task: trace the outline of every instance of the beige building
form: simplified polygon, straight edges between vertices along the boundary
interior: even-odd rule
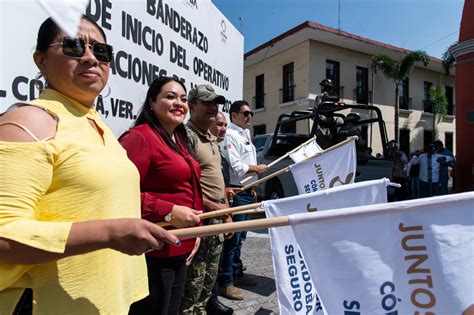
[[[273,133],[279,115],[299,109],[307,109],[313,105],[316,97],[320,92],[319,82],[325,78],[331,78],[338,88],[340,101],[350,104],[374,104],[381,109],[386,125],[389,140],[394,139],[394,114],[395,84],[379,71],[375,73],[371,67],[371,57],[383,53],[397,60],[409,51],[312,22],[307,21],[245,54],[244,69],[244,98],[250,102],[255,112],[253,134]],[[431,57],[427,68],[419,63],[400,89],[400,116],[399,120],[401,148],[410,152],[423,148],[424,144],[431,142],[433,116],[427,99],[429,89],[440,84],[444,90],[448,100],[448,115],[436,125],[438,139],[442,140],[448,148],[454,152],[455,148],[454,134],[455,130],[454,103],[454,77],[444,75],[440,59]],[[361,131],[367,142],[373,149],[373,153],[382,152],[380,135],[374,124]],[[308,126],[297,125],[295,131],[299,133],[308,132]],[[363,120],[368,113],[359,112]]]

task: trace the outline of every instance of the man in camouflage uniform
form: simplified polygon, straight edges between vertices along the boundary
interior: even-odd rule
[[[218,104],[225,103],[225,97],[216,94],[211,85],[199,85],[191,89],[188,96],[191,117],[186,127],[197,160],[201,168],[201,184],[203,192],[205,212],[228,208],[223,177],[221,170],[221,157],[216,138],[210,133],[209,128],[216,118],[218,111]],[[184,295],[181,308],[183,314],[206,314],[205,308],[217,276],[224,235],[202,237],[200,244],[190,256],[187,262],[189,266]],[[204,224],[212,224],[223,223],[222,219],[212,218],[204,221]]]

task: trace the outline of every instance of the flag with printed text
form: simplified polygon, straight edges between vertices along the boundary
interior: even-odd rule
[[[323,308],[324,300],[319,299],[316,291],[317,289],[307,268],[305,261],[301,255],[298,244],[290,226],[270,228],[270,236],[275,277],[280,314],[326,314]],[[387,192],[386,187],[389,182],[388,179],[382,179],[346,185],[322,191],[286,198],[266,201],[262,202],[262,207],[266,210],[266,217],[284,216],[297,213],[302,213],[319,211],[378,203],[387,203]]]
[[[474,192],[391,203],[365,206],[312,213],[290,215],[290,223],[307,267],[318,289],[318,293],[328,314],[474,314],[474,215]]]
[[[315,156],[289,166],[295,182],[299,194],[308,193],[323,190],[337,186],[346,184],[353,183],[355,178],[357,161],[355,145],[355,139],[352,140],[334,149],[324,151]]]

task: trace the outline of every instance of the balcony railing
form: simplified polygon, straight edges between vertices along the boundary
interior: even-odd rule
[[[412,109],[412,97],[405,98],[403,97],[399,97],[399,109],[408,110]]]
[[[433,105],[431,101],[427,100],[423,100],[423,111],[429,113],[433,113]],[[447,111],[446,115],[450,116],[454,116],[455,114],[455,104],[448,104],[447,107]]]
[[[296,85],[292,85],[285,88],[283,88],[279,89],[279,103],[283,103],[290,102],[295,100],[295,95],[294,93]]]
[[[265,95],[267,94],[262,94],[264,95],[255,96],[252,98],[253,102],[253,108],[256,109],[261,109],[265,107]]]
[[[428,100],[423,100],[423,111],[429,113],[433,113],[433,109],[432,102]]]
[[[456,105],[454,104],[448,104],[447,111],[447,115],[455,116],[456,113],[455,108],[456,110]]]
[[[369,92],[367,91],[368,92],[364,95],[363,93],[360,93],[358,88],[354,88],[356,89],[353,89],[353,100],[355,104],[369,104]]]

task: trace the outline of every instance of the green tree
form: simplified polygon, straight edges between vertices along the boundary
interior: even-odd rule
[[[436,141],[436,123],[439,123],[443,119],[447,112],[448,101],[444,92],[439,83],[435,88],[431,88],[429,92],[429,100],[432,106],[433,113],[432,126],[433,133],[432,134],[432,142]]]
[[[402,81],[410,75],[414,68],[416,62],[422,62],[426,67],[428,64],[429,58],[426,52],[422,51],[414,51],[404,56],[400,61],[392,59],[391,57],[384,54],[377,55],[372,58],[372,66],[376,69],[380,69],[385,76],[393,81],[395,85],[394,127],[395,141],[399,143],[399,92]]]
[[[447,75],[451,74],[450,73],[451,68],[453,67],[455,63],[455,59],[453,55],[451,54],[449,50],[453,47],[459,43],[456,41],[448,47],[442,56],[442,65],[444,70]]]

